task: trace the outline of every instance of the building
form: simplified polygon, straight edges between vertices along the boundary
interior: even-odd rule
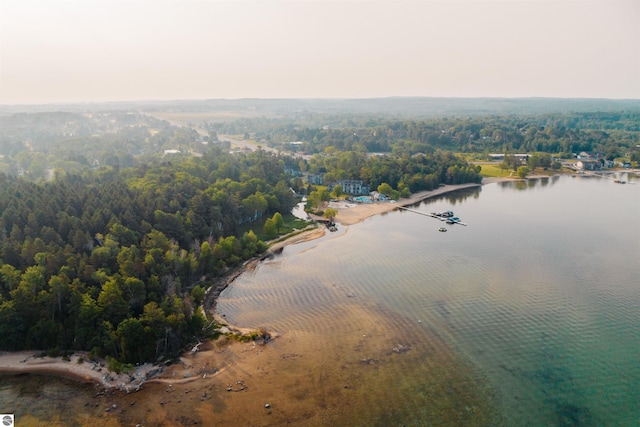
[[[310,174],[306,177],[308,184],[319,185],[323,185],[324,181],[323,178],[323,174]]]
[[[290,167],[285,167],[283,168],[285,175],[286,175],[294,177],[297,177],[302,175],[301,171]]]
[[[601,170],[602,168],[602,164],[603,163],[598,160],[592,159],[580,159],[576,164],[576,165],[579,170],[586,170],[590,171],[597,170]]]
[[[512,156],[519,159],[522,164],[527,163],[530,156],[529,154],[512,154]],[[506,154],[495,153],[493,154],[489,154],[489,158],[494,161],[498,161],[506,159],[505,158]]]
[[[369,185],[364,184],[363,180],[340,180],[335,183],[329,186],[329,191],[332,191],[335,186],[341,185],[344,193],[354,195],[368,195],[370,191]]]
[[[576,155],[577,159],[582,160],[590,160],[588,159],[597,160],[603,158],[604,158],[604,154],[599,152],[585,152],[583,151]]]

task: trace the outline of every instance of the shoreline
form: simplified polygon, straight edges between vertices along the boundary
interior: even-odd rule
[[[14,352],[0,352],[0,376],[11,376],[25,374],[34,374],[64,378],[80,382],[93,384],[106,390],[118,389],[127,393],[138,390],[147,379],[161,372],[162,368],[148,363],[138,366],[129,374],[124,373],[118,374],[107,370],[105,360],[93,361],[87,357],[87,352],[76,351],[65,360],[62,356],[52,357],[44,355],[42,351],[29,350]]]
[[[98,395],[101,389],[78,383],[65,383],[64,392],[58,391],[55,378],[18,376],[7,382],[14,395],[7,395],[5,406],[10,406],[23,423],[46,426],[53,407],[56,414],[75,414],[77,425],[159,425],[253,425],[258,426],[294,424],[304,426],[368,423],[373,424],[386,414],[404,410],[402,399],[390,400],[384,396],[401,396],[409,402],[419,402],[439,424],[455,423],[453,416],[468,414],[467,418],[460,418],[459,425],[502,425],[481,417],[493,409],[499,414],[500,395],[495,393],[497,404],[492,405],[493,389],[481,370],[476,379],[473,360],[449,345],[446,336],[413,318],[406,318],[404,313],[381,309],[381,305],[367,303],[362,292],[347,297],[350,290],[337,281],[324,281],[326,287],[336,305],[328,315],[313,319],[304,327],[297,329],[295,320],[307,320],[299,317],[273,325],[283,333],[269,345],[222,337],[218,340],[204,340],[198,352],[184,354],[158,376],[146,381],[139,393],[129,394],[116,390]],[[321,240],[285,249],[284,257],[275,258],[262,265],[260,256],[228,272],[247,271],[249,277],[269,265],[318,245],[322,247],[332,239],[348,233],[347,228],[331,234],[323,225],[314,230],[300,233],[269,248],[263,258],[287,245],[324,236]],[[438,199],[437,206],[475,195],[480,190],[474,189]],[[57,393],[45,395],[34,391],[41,382],[54,389]],[[332,328],[317,328],[329,315],[334,323]],[[482,184],[524,180],[491,179]],[[47,405],[46,409],[30,410],[39,404],[37,398]],[[251,316],[243,325],[260,325],[262,321],[251,321]],[[265,304],[276,301],[279,294],[264,300]],[[439,209],[424,205],[418,209],[426,211]],[[426,383],[429,395],[422,395]],[[260,316],[270,322],[271,316]],[[76,362],[63,362],[76,367]],[[303,272],[299,280],[306,280]],[[420,380],[406,380],[412,376]]]
[[[247,261],[228,275],[223,277],[217,284],[213,284],[207,291],[205,298],[205,311],[210,314],[218,324],[225,326],[230,330],[244,334],[255,332],[256,329],[241,327],[229,323],[221,314],[216,311],[216,303],[220,293],[235,281],[235,279],[245,272],[253,270],[261,262],[279,252],[286,246],[309,241],[322,237],[326,234],[326,228],[321,226],[305,230],[289,238],[285,238],[270,246],[264,254]],[[409,206],[428,199],[463,189],[480,187],[485,184],[501,181],[510,180],[505,178],[485,178],[482,183],[472,183],[453,185],[445,185],[434,190],[424,191],[412,194],[409,198],[403,198],[394,202],[386,201],[338,208],[338,214],[333,220],[343,226],[354,225],[376,215],[393,211],[400,207]],[[310,215],[313,220],[323,220],[321,217]],[[271,331],[268,332],[275,337],[278,336]]]
[[[428,199],[463,189],[470,188],[481,187],[484,183],[484,179],[482,184],[477,183],[473,183],[454,185],[444,185],[434,190],[417,192],[413,194],[408,198],[402,198],[394,202],[389,201],[366,204],[360,204],[352,207],[338,208],[338,213],[334,220],[342,226],[347,226],[359,223],[370,217],[395,210],[399,207],[403,207],[415,204]]]
[[[165,368],[157,365],[145,364],[137,367],[129,373],[118,374],[108,371],[104,359],[97,362],[89,360],[86,352],[76,351],[66,360],[61,357],[42,356],[42,351],[33,350],[14,352],[0,352],[0,375],[37,374],[70,379],[83,383],[92,383],[106,390],[117,389],[124,392],[138,391],[144,383],[155,377],[160,377]],[[239,327],[231,324],[216,311],[216,301],[221,292],[229,286],[239,275],[256,267],[260,262],[280,252],[286,246],[317,239],[326,234],[326,228],[314,226],[273,244],[260,256],[247,261],[223,277],[218,278],[207,290],[203,309],[213,317],[215,321],[230,330],[244,334],[254,332],[255,329]],[[505,179],[489,180],[480,184],[445,185],[434,190],[415,193],[408,198],[400,199],[394,203],[390,202],[382,202],[339,208],[335,221],[344,226],[354,225],[376,215],[392,211],[398,207],[411,205],[438,196],[462,189],[477,187]],[[187,350],[183,355],[191,353]]]

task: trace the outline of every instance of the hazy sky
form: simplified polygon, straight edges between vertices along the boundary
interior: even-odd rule
[[[352,98],[396,96],[499,97],[571,97],[640,98],[640,0],[530,0],[309,1],[129,0],[0,0],[0,104],[125,100],[236,98]]]

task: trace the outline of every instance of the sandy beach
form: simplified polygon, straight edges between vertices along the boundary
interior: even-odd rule
[[[105,389],[115,389],[127,392],[136,391],[146,379],[159,373],[162,369],[151,364],[142,364],[129,374],[118,374],[108,371],[104,360],[92,361],[88,358],[86,352],[75,352],[67,358],[59,357],[51,357],[42,355],[40,351],[21,351],[19,352],[0,352],[0,375],[14,375],[24,373],[28,373],[60,377],[86,383],[90,383]]]
[[[337,204],[338,213],[334,221],[344,226],[352,225],[361,222],[370,217],[376,215],[391,211],[401,206],[408,206],[424,200],[465,188],[479,187],[482,184],[463,184],[461,185],[444,185],[435,190],[418,192],[413,194],[408,198],[403,198],[393,202],[389,201],[379,202],[367,204],[360,204],[353,206],[347,206],[341,207]]]

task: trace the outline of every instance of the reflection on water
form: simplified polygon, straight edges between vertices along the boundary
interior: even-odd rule
[[[450,204],[450,205],[455,206],[464,202],[470,197],[473,198],[478,198],[482,190],[482,187],[470,187],[472,188],[465,189],[451,193],[445,194],[441,196],[440,200],[443,200]]]
[[[44,425],[41,420],[48,420],[48,425],[82,426],[83,424],[80,420],[85,419],[89,411],[102,416],[103,408],[98,409],[93,406],[87,408],[85,396],[96,394],[92,386],[64,379],[37,375],[0,376],[0,410],[4,413],[14,413],[16,417],[16,425]]]
[[[356,312],[354,307],[384,314],[377,322],[393,320],[389,326],[411,344],[412,354],[428,358],[427,342],[437,337],[457,354],[458,364],[468,363],[496,394],[498,408],[507,425],[632,425],[640,423],[640,403],[636,395],[640,385],[640,290],[636,283],[640,273],[640,194],[637,185],[622,186],[602,178],[556,177],[483,186],[422,203],[417,209],[427,212],[453,209],[469,227],[449,226],[449,233],[437,233],[440,222],[404,210],[373,218],[351,227],[343,235],[317,242],[311,251],[286,248],[279,259],[265,264],[254,274],[244,276],[224,293],[218,305],[231,321],[244,325],[263,325],[285,333],[335,334],[333,340],[340,343],[341,321],[358,322],[357,318],[343,317],[344,312]],[[397,359],[394,381],[406,387],[387,388],[383,383],[371,382],[371,399],[380,396],[405,401],[405,408],[385,420],[391,424],[420,424],[425,401],[414,397],[422,387],[414,375],[418,365]],[[458,379],[454,387],[461,391],[470,384]]]

